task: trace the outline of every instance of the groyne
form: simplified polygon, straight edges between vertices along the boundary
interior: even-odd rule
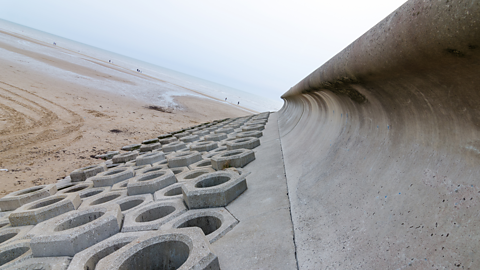
[[[451,269],[455,268],[476,269],[480,268],[479,255],[480,145],[480,1],[434,1],[410,0],[338,54],[282,95],[285,103],[277,115],[287,180],[298,265],[300,269],[397,269],[412,267],[416,269]]]

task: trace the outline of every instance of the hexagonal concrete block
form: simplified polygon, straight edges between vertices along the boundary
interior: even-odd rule
[[[128,181],[127,187],[128,195],[134,195],[151,193],[152,194],[158,190],[170,185],[176,183],[176,178],[171,170],[167,169],[168,170],[160,170],[152,172],[142,174],[133,178]]]
[[[168,165],[170,168],[181,167],[187,166],[191,164],[201,160],[202,158],[201,154],[199,152],[195,151],[186,151],[188,152],[175,153],[168,155],[167,156]]]
[[[191,133],[194,135],[201,136],[199,137],[207,135],[211,132],[208,130],[201,130]]]
[[[125,190],[122,190],[118,191],[112,191],[105,193],[104,192],[101,196],[97,196],[83,201],[81,205],[78,209],[81,210],[96,206],[103,206],[109,204],[114,203],[122,198],[127,197],[127,191]]]
[[[260,141],[258,138],[252,137],[244,137],[246,138],[241,138],[226,142],[226,146],[228,150],[242,149],[253,149],[259,146],[260,145]]]
[[[115,201],[120,207],[123,215],[125,215],[128,213],[146,205],[152,202],[153,202],[153,198],[152,194],[142,194],[138,195],[128,196]]]
[[[88,189],[93,187],[93,183],[88,181],[84,182],[82,182],[74,184],[74,185],[63,189],[57,192],[57,194],[66,194],[77,193]]]
[[[144,144],[151,144],[158,143],[159,141],[159,139],[157,138],[152,138],[154,139],[145,140],[141,143]]]
[[[209,243],[199,228],[184,228],[175,230],[161,231],[157,231],[145,234],[99,262],[96,267],[95,270],[126,269],[176,269],[183,270],[187,269],[210,270],[219,270],[220,268],[217,256],[213,252]]]
[[[185,182],[183,186],[182,185],[183,198],[189,209],[193,209],[217,207],[222,207],[227,205],[245,191],[247,188],[246,178],[247,174],[241,175],[240,176],[230,171],[220,171],[211,173],[200,176],[191,181]]]
[[[196,142],[191,144],[190,146],[190,150],[193,151],[203,152],[210,151],[214,149],[218,148],[218,144],[212,141],[203,141],[199,142]]]
[[[139,151],[142,153],[143,152],[147,152],[152,151],[156,149],[160,149],[161,148],[161,144],[159,143],[154,143],[152,144],[144,144],[140,147]]]
[[[138,176],[142,174],[153,172],[161,170],[168,169],[168,167],[165,163],[165,165],[157,165],[153,166],[145,167],[139,170],[135,171],[135,176]]]
[[[183,199],[182,188],[181,189],[182,183],[176,183],[155,192],[154,195],[154,200],[157,201],[164,200],[179,199]]]
[[[114,156],[120,153],[119,151],[108,151],[106,154],[96,155],[95,158],[106,160],[111,160],[113,157]]]
[[[122,150],[127,151],[133,151],[139,149],[140,149],[141,145],[142,144],[134,144],[130,145],[124,146],[120,149]]]
[[[65,213],[77,209],[81,203],[80,196],[76,193],[71,194],[58,194],[36,201],[23,205],[10,214],[9,219],[11,225],[16,226],[35,225],[39,223]]]
[[[264,125],[246,125],[242,127],[242,131],[244,132],[249,131],[257,130],[259,131],[264,130]]]
[[[213,132],[216,134],[228,134],[234,132],[234,129],[232,128],[225,127],[218,129]]]
[[[161,161],[165,159],[165,154],[162,152],[154,152],[139,156],[136,159],[136,164],[137,166],[151,164]]]
[[[125,163],[132,160],[135,160],[138,155],[138,152],[136,151],[132,151],[130,152],[119,154],[113,157],[112,160],[113,163]]]
[[[178,139],[174,137],[171,137],[167,138],[159,139],[159,143],[160,142],[162,146],[170,143],[178,141]]]
[[[109,238],[86,249],[76,254],[71,261],[68,269],[73,270],[82,270],[95,269],[98,262],[105,257],[117,251],[117,250],[142,236],[146,233],[150,233],[148,231],[144,232],[119,233]]]
[[[210,167],[211,168],[199,168],[192,170],[184,172],[175,176],[176,177],[178,182],[192,181],[194,179],[200,176],[201,175],[207,174],[215,171],[214,169]]]
[[[261,131],[253,130],[255,131],[251,131],[241,132],[236,134],[236,138],[253,137],[259,138],[263,136],[263,133]]]
[[[88,199],[100,196],[104,193],[109,192],[111,189],[111,187],[107,186],[108,187],[89,188],[81,191],[77,193],[82,201],[86,199]]]
[[[0,246],[0,269],[16,269],[14,266],[32,257],[32,252],[30,246],[31,239],[21,239],[23,240],[18,240],[10,242],[7,244]]]
[[[71,211],[36,225],[29,233],[34,235],[30,244],[33,255],[37,257],[72,256],[81,251],[119,232],[122,224],[122,216],[120,208],[117,204],[110,204],[103,206],[93,207],[83,210],[79,210]]]
[[[30,225],[28,226],[12,227],[10,226],[0,230],[0,246],[2,246],[15,241],[20,240],[26,237],[27,233],[35,226]]]
[[[240,168],[245,166],[252,161],[256,159],[253,151],[248,149],[237,149],[235,150],[231,150],[215,155],[211,157],[212,167],[216,170],[222,170],[226,168],[233,167],[238,167]]]
[[[197,141],[199,140],[199,136],[195,135],[189,135],[191,136],[186,136],[179,139],[181,141],[185,143],[187,143]]]
[[[181,214],[187,211],[185,205],[181,199],[174,199],[170,200],[155,201],[153,202],[138,208],[125,214],[124,222],[122,232],[142,231],[149,230],[156,230],[160,228],[160,226]]]
[[[185,167],[181,167],[171,168],[169,169],[175,174],[173,175],[177,175],[185,172],[190,171],[188,167],[186,165]]]
[[[107,169],[105,164],[96,164],[98,165],[93,165],[82,168],[75,170],[71,173],[70,172],[71,182],[76,182],[85,181],[87,178],[92,177],[98,174],[99,173],[103,172]]]
[[[195,163],[189,165],[190,170],[192,170],[204,168],[211,168],[211,159],[207,158],[208,159],[203,159]]]
[[[163,152],[168,153],[180,150],[181,149],[183,149],[187,147],[185,143],[184,142],[180,142],[176,141],[178,142],[173,142],[162,146]]]
[[[225,133],[221,133],[219,134],[215,134],[205,135],[204,137],[204,141],[220,141],[227,138],[227,135]]]
[[[7,211],[14,210],[23,205],[27,203],[41,199],[47,197],[56,193],[57,192],[57,188],[55,184],[50,185],[45,185],[32,187],[17,191],[8,194],[2,198],[0,198],[0,207],[1,211]]]
[[[47,258],[30,258],[23,261],[15,265],[14,268],[17,270],[66,270],[70,263],[73,258],[67,257],[57,257],[51,258],[45,257]]]
[[[239,221],[229,213],[224,207],[221,208],[197,209],[188,211],[167,223],[161,226],[161,230],[167,230],[179,228],[192,227],[199,227],[203,232],[210,243],[214,242],[223,236],[233,228]]]
[[[134,177],[135,173],[133,168],[129,167],[118,167],[99,174],[96,176],[89,179],[93,182],[93,186],[96,187],[111,186],[121,181]]]

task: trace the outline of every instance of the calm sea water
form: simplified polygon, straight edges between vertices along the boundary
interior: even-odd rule
[[[168,82],[162,87],[169,90],[159,95],[159,98],[168,104],[173,102],[173,97],[184,95],[187,93],[183,87],[187,88],[212,97],[223,100],[227,97],[227,102],[236,105],[239,101],[241,106],[258,112],[269,111],[276,111],[281,108],[282,104],[280,100],[273,100],[240,90],[205,80],[166,68],[118,54],[65,38],[24,26],[0,19],[0,28],[12,32],[21,34],[37,40],[52,44],[54,42],[60,47],[80,53],[95,58],[105,61],[111,60],[115,64],[134,71],[140,69],[144,75],[148,75]]]

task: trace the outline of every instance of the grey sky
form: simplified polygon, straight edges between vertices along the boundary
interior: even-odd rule
[[[276,98],[337,53],[405,2],[405,0],[368,0],[306,1],[258,0],[254,1],[238,0],[187,0],[165,1],[84,0],[80,1],[50,0],[32,0],[10,1],[0,0],[0,18],[114,52],[259,95]]]

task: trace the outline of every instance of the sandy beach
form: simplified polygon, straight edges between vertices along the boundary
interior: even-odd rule
[[[190,89],[192,94],[174,97],[175,105],[164,112],[147,108],[151,103],[145,102],[149,95],[155,95],[163,91],[158,79],[97,59],[12,33],[0,31],[0,112],[0,169],[8,169],[8,172],[0,171],[1,186],[0,197],[14,191],[35,185],[51,183],[68,175],[75,169],[102,161],[92,157],[110,150],[119,150],[122,146],[153,138],[161,134],[212,120],[247,115],[253,113],[239,107],[235,107],[209,97],[202,98],[195,89]],[[129,89],[143,90],[144,96],[138,98],[130,94]]]

